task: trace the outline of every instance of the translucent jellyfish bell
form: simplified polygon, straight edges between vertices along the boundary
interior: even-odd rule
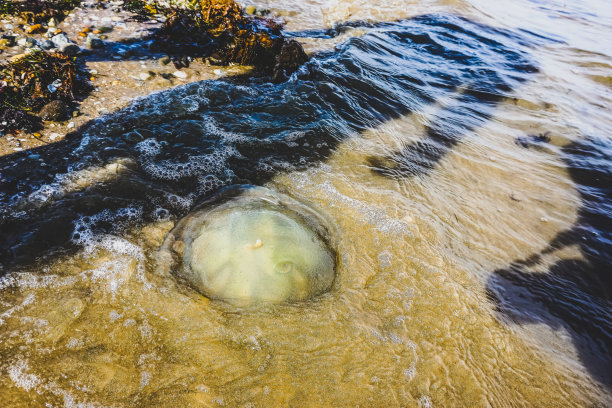
[[[327,245],[328,232],[320,215],[287,197],[263,188],[247,188],[218,205],[205,204],[204,209],[195,212],[183,219],[167,240],[165,247],[171,247],[175,256],[182,256],[182,268],[178,268],[178,273],[202,293],[211,299],[220,299],[234,304],[273,303],[304,300],[328,291],[332,286],[335,275],[335,254]]]

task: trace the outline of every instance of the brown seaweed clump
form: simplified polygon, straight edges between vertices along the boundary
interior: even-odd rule
[[[36,51],[20,57],[0,66],[0,132],[7,132],[19,130],[31,131],[39,127],[40,120],[32,114],[37,112],[45,105],[51,101],[58,100],[70,105],[81,95],[89,89],[89,85],[83,81],[78,79],[78,68],[74,58],[69,57],[62,53],[50,53],[43,51]]]
[[[25,24],[31,24],[46,23],[49,19],[54,18],[60,21],[64,19],[68,13],[81,3],[81,0],[0,0],[0,15],[4,16],[7,15],[20,17]]]
[[[282,33],[283,22],[271,18],[247,17],[239,4],[232,0],[200,0],[195,10],[165,9],[155,5],[152,9],[165,15],[167,19],[155,36],[154,50],[165,52],[172,56],[177,68],[188,64],[186,57],[210,57],[212,62],[221,65],[227,65],[233,63],[253,66],[264,73],[270,74],[277,82],[293,72],[308,59],[299,42],[287,40]]]

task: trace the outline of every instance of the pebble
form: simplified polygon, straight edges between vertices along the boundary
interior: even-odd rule
[[[74,122],[69,122],[68,126],[67,124],[67,129],[72,129],[76,127],[74,126],[76,126]]]
[[[53,42],[49,40],[45,40],[41,42],[40,47],[44,50],[49,50],[53,48],[55,48],[55,46]]]
[[[86,46],[91,49],[97,49],[102,47],[103,45],[103,41],[97,36],[93,34],[88,34],[86,40]]]
[[[38,42],[34,39],[29,37],[21,37],[17,42],[18,45],[22,47],[32,47],[36,45],[37,43]]]
[[[55,45],[56,47],[60,48],[62,45],[70,43],[70,40],[67,35],[63,33],[58,33],[60,34],[54,35],[51,39],[51,40]]]
[[[172,74],[176,77],[180,79],[185,79],[187,78],[187,74],[185,72],[181,71],[176,71]]]
[[[171,60],[169,56],[165,56],[159,59],[159,63],[162,65],[168,65],[171,61]]]
[[[143,80],[141,81],[146,81],[152,78],[151,72],[143,72],[138,75],[138,79]]]
[[[71,43],[67,43],[69,44],[64,44],[60,47],[60,51],[70,56],[75,56],[81,51],[79,46],[75,44]]]
[[[52,18],[48,21],[47,26],[50,27],[56,27],[58,24],[58,20],[54,18]]]

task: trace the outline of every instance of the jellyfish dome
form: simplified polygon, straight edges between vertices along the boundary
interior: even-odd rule
[[[261,187],[241,187],[218,199],[208,202],[182,220],[171,234],[170,241],[165,246],[170,246],[175,255],[182,258],[176,272],[205,296],[234,304],[245,305],[260,303],[278,303],[288,301],[301,301],[314,297],[330,290],[335,278],[335,252],[329,247],[329,231],[320,214],[288,197]]]

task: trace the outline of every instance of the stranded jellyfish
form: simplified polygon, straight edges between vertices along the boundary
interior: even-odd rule
[[[220,299],[234,304],[245,305],[264,302],[271,303],[305,300],[325,292],[331,288],[334,280],[335,256],[329,245],[329,232],[323,221],[321,215],[288,197],[260,187],[233,188],[220,197],[203,204],[200,208],[184,218],[170,234],[162,250],[178,261],[172,268],[173,272],[188,282],[197,290],[211,299]]]

